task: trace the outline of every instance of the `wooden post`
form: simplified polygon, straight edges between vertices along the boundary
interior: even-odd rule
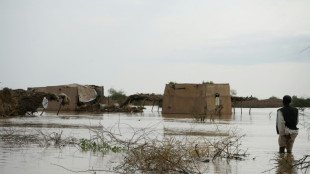
[[[58,115],[61,108],[62,104],[60,104],[57,114]]]
[[[242,116],[242,111],[243,103],[241,100],[241,114]]]
[[[144,99],[143,102],[143,106],[144,108],[145,104],[146,99]]]
[[[60,103],[59,108],[57,114],[58,115],[62,105],[62,103],[64,99],[62,99],[62,101]]]
[[[160,105],[160,101],[158,99],[158,113],[159,111]]]
[[[155,99],[153,102],[152,110],[153,112],[154,103],[155,105]]]
[[[42,115],[45,110],[45,109],[44,107],[40,115],[41,117]]]

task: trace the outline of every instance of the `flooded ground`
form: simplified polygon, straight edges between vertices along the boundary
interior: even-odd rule
[[[123,137],[130,136],[131,129],[149,128],[154,130],[157,137],[172,136],[198,138],[201,136],[214,137],[227,135],[227,130],[232,129],[237,129],[240,135],[245,134],[246,136],[242,140],[242,149],[246,150],[249,155],[243,161],[235,160],[216,160],[208,163],[203,167],[206,173],[242,173],[246,174],[251,173],[261,173],[272,168],[276,167],[274,163],[277,157],[278,146],[275,126],[276,120],[276,108],[252,109],[250,116],[247,109],[243,109],[243,114],[240,113],[240,109],[236,109],[236,114],[232,116],[225,116],[217,117],[213,120],[207,118],[205,123],[198,122],[189,116],[179,115],[162,115],[161,112],[152,111],[150,106],[143,113],[132,114],[120,113],[88,114],[62,113],[58,116],[54,113],[46,113],[42,116],[30,117],[18,117],[7,119],[0,119],[0,129],[10,129],[19,130],[22,132],[40,131],[45,132],[63,132],[63,136],[72,136],[78,138],[89,138],[90,134],[90,128],[99,128],[103,126],[107,128],[112,128],[122,134]],[[72,173],[72,171],[85,171],[93,169],[100,169],[95,173],[109,173],[114,167],[118,165],[118,161],[122,158],[122,153],[117,153],[109,152],[103,155],[102,153],[84,152],[74,146],[67,146],[62,148],[50,146],[48,148],[40,147],[36,144],[29,144],[25,146],[13,146],[0,140],[0,174],[6,174],[23,173],[27,174],[40,173]],[[300,114],[299,134],[295,142],[293,150],[293,158],[297,159],[310,154],[310,136],[309,138],[310,109],[305,109],[304,115]],[[302,171],[294,170],[289,173],[301,173]],[[276,168],[269,173],[276,173],[278,169]]]

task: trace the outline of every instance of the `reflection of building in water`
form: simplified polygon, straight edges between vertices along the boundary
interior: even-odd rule
[[[189,138],[190,137],[200,136],[207,137],[228,137],[229,135],[229,133],[227,132],[220,132],[212,127],[211,127],[207,129],[200,129],[194,130],[191,128],[178,128],[168,127],[164,127],[164,136],[185,136]]]
[[[231,107],[231,103],[230,88],[229,84],[172,84],[174,85],[167,84],[165,88],[163,99],[162,112],[165,114],[209,114],[207,115],[214,114],[220,115],[223,114],[231,114],[232,112]]]
[[[194,118],[192,114],[163,114],[161,115],[165,118],[171,118],[169,119],[177,118],[175,119],[182,118],[188,118],[192,119]],[[223,114],[219,117],[216,117],[216,119],[223,120],[231,120],[232,118],[232,114]],[[205,121],[207,121],[211,120],[215,118],[213,115],[205,115]]]

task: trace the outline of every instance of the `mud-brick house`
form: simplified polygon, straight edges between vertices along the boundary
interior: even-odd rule
[[[163,114],[190,114],[194,113],[199,114],[204,114],[208,115],[213,114],[232,114],[231,103],[230,88],[229,84],[166,84],[163,98],[162,111]]]
[[[61,108],[62,111],[76,111],[81,105],[90,104],[96,102],[102,103],[104,96],[104,86],[86,85],[75,84],[71,84],[69,85],[50,86],[44,87],[32,87],[27,89],[29,90],[33,90],[39,92],[44,92],[58,94],[56,95],[63,93],[67,95],[70,99],[70,104],[66,105]],[[56,111],[59,109],[60,103],[62,101],[49,101],[48,106],[46,110],[49,111]]]

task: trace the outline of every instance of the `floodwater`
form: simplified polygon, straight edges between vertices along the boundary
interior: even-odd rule
[[[207,173],[225,173],[223,174],[238,173],[244,174],[253,173],[260,173],[273,168],[269,173],[277,173],[280,169],[276,168],[274,159],[278,156],[278,149],[277,136],[275,127],[276,119],[276,108],[252,109],[250,115],[247,109],[243,109],[243,114],[241,114],[240,109],[236,108],[236,114],[231,116],[227,116],[216,117],[213,121],[208,118],[205,123],[200,123],[196,121],[188,116],[178,115],[162,115],[161,112],[152,111],[150,106],[142,113],[131,114],[123,113],[104,113],[100,114],[74,113],[62,113],[58,116],[54,113],[44,113],[43,116],[29,117],[18,117],[7,119],[0,119],[0,129],[9,129],[22,130],[22,132],[41,130],[43,132],[59,132],[63,131],[63,136],[73,136],[77,138],[89,138],[90,134],[89,128],[97,128],[101,126],[108,128],[113,128],[124,136],[129,136],[131,129],[150,128],[156,131],[157,136],[189,136],[193,137],[206,136],[213,137],[226,135],[224,130],[237,129],[239,134],[245,134],[240,148],[246,150],[249,155],[243,161],[235,160],[217,160],[207,163],[204,170]],[[36,144],[29,144],[25,146],[13,146],[6,143],[0,139],[0,174],[9,174],[22,173],[26,174],[43,173],[51,174],[60,173],[72,173],[72,171],[85,171],[93,169],[102,170],[95,173],[110,173],[107,171],[113,171],[113,167],[117,166],[122,154],[110,152],[106,154],[90,152],[83,152],[75,146],[67,146],[62,148],[51,146],[47,148],[40,147]],[[308,107],[304,112],[304,114],[300,114],[299,134],[295,141],[293,149],[293,157],[295,160],[310,154],[310,110]],[[299,170],[295,169],[289,173],[303,173]],[[218,133],[215,129],[223,130],[223,133]]]

